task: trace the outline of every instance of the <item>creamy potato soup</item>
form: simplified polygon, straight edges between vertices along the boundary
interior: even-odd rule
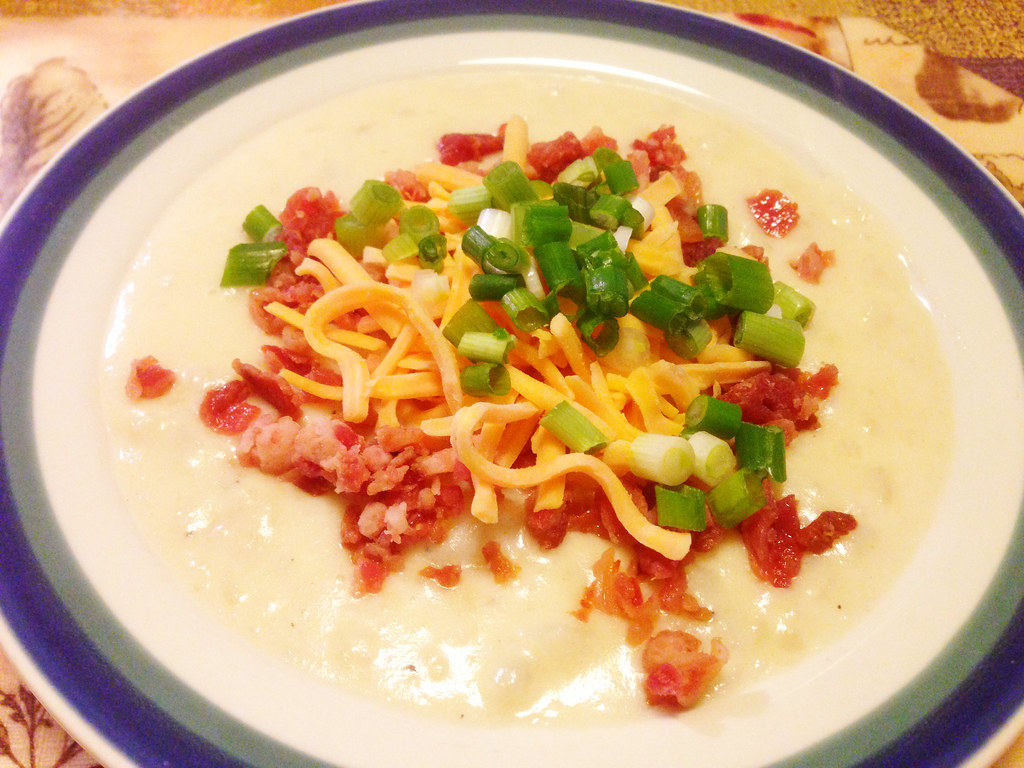
[[[639,649],[626,643],[624,621],[595,610],[585,622],[572,615],[608,542],[593,535],[570,532],[558,548],[543,550],[523,528],[524,494],[509,492],[496,525],[465,518],[443,544],[418,547],[377,594],[353,595],[353,561],[340,540],[341,510],[336,495],[311,496],[292,484],[239,464],[235,438],[209,430],[197,416],[206,389],[232,379],[231,360],[257,361],[266,338],[247,315],[247,289],[218,287],[227,250],[242,239],[240,220],[258,202],[279,211],[292,192],[307,185],[334,191],[344,203],[366,178],[436,159],[436,140],[447,132],[492,132],[514,113],[526,118],[531,141],[551,140],[569,129],[581,137],[596,125],[623,145],[664,125],[674,125],[689,169],[700,174],[705,198],[730,209],[730,245],[763,245],[774,277],[788,281],[816,303],[800,368],[836,364],[840,379],[819,413],[820,429],[803,432],[790,445],[784,493],[794,493],[805,521],[828,509],[853,514],[858,527],[824,554],[808,556],[791,587],[777,589],[756,578],[737,535],[687,567],[689,589],[714,615],[707,621],[662,616],[660,627],[682,628],[706,642],[721,637],[730,655],[709,696],[740,690],[836,640],[866,613],[907,561],[928,523],[950,459],[950,382],[925,303],[912,291],[903,260],[907,250],[869,203],[844,188],[840,158],[827,170],[793,157],[732,119],[676,93],[590,75],[458,72],[348,93],[268,129],[232,153],[184,190],[154,229],[125,280],[107,338],[102,386],[109,443],[126,504],[154,548],[200,602],[261,648],[352,691],[442,716],[478,720],[585,722],[647,716]],[[780,189],[799,205],[800,222],[784,239],[766,236],[747,212],[745,199],[765,188]],[[124,390],[131,361],[150,354],[178,375],[174,387],[159,399],[129,400]],[[817,285],[801,281],[789,264],[813,241],[836,254]],[[514,579],[498,584],[480,555],[482,543],[492,540],[522,569]],[[421,567],[462,563],[461,580],[449,589],[418,574]]]

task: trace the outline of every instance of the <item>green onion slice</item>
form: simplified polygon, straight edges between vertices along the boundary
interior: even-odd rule
[[[426,236],[440,233],[440,226],[438,218],[435,212],[425,205],[413,205],[402,211],[399,216],[399,232],[403,234],[409,234],[417,244]]]
[[[716,237],[724,243],[728,241],[728,212],[725,207],[717,204],[706,204],[697,208],[696,219],[704,237]]]
[[[767,501],[762,483],[763,477],[762,472],[741,468],[727,477],[708,493],[706,499],[715,521],[724,528],[733,528],[763,507]]]
[[[577,316],[575,322],[581,338],[599,358],[605,356],[617,345],[619,338],[619,324],[617,318],[601,315],[595,312],[588,307],[584,307]]]
[[[472,298],[478,301],[498,301],[509,291],[517,287],[524,286],[523,276],[519,274],[478,274],[472,276],[469,283],[469,293]]]
[[[769,268],[765,263],[721,251],[717,251],[704,259],[700,264],[694,278],[695,284],[708,286],[719,303],[735,311],[748,310],[764,314],[774,303],[775,289]]]
[[[610,441],[587,417],[568,402],[563,400],[541,417],[540,424],[568,447],[573,452],[591,453],[607,446]]]
[[[491,194],[495,205],[499,208],[508,211],[515,202],[534,201],[539,199],[538,194],[523,170],[515,161],[508,160],[500,163],[487,173],[484,179],[484,184]]]
[[[234,246],[229,250],[220,282],[221,287],[230,287],[252,285],[261,285],[265,283],[274,267],[288,252],[287,245],[278,241],[271,242],[243,243]]]
[[[804,350],[805,340],[802,327],[797,321],[780,317],[775,317],[748,311],[740,313],[733,332],[733,345],[785,367],[798,367]]]
[[[261,204],[256,206],[248,213],[243,221],[243,229],[255,242],[268,242],[277,239],[281,231],[282,225],[276,216],[265,206]]]
[[[716,398],[706,394],[701,394],[694,398],[689,405],[685,413],[685,422],[687,427],[696,431],[704,431],[726,440],[735,437],[742,423],[742,408],[737,404]]]
[[[641,433],[629,443],[628,462],[631,472],[638,477],[665,485],[674,486],[683,484],[692,474],[695,454],[690,442],[682,436],[651,433]]]
[[[691,531],[703,531],[706,527],[706,500],[704,492],[692,486],[684,485],[674,488],[657,485],[655,489],[655,501],[658,526]]]
[[[463,334],[457,348],[458,353],[470,360],[477,362],[499,363],[503,364],[507,362],[509,352],[515,345],[515,339],[504,328],[498,328],[489,333],[480,331],[469,331]]]
[[[708,432],[698,431],[686,437],[694,451],[694,459],[693,474],[710,487],[715,487],[736,469],[736,459],[731,446],[724,440]]]
[[[782,317],[794,320],[804,327],[811,321],[816,308],[814,302],[792,287],[785,283],[777,281],[773,284],[775,291],[774,298],[775,304],[779,307]]]
[[[550,319],[548,311],[540,300],[528,288],[524,286],[514,288],[503,295],[500,302],[506,313],[518,329],[528,333],[544,326]]]
[[[396,215],[402,210],[403,202],[400,194],[397,189],[383,181],[368,179],[352,197],[350,205],[352,215],[359,221],[368,226],[380,226]]]
[[[462,368],[460,372],[460,383],[463,390],[466,394],[476,397],[504,396],[511,392],[511,381],[508,371],[503,365],[491,363],[475,363]]]
[[[457,348],[464,334],[473,331],[491,333],[499,327],[496,322],[477,301],[469,298],[452,316],[442,329],[442,333],[449,342]]]
[[[777,425],[758,425],[742,422],[735,436],[735,447],[737,459],[740,467],[753,470],[765,470],[774,481],[784,482],[786,477],[785,434],[783,428]]]
[[[466,225],[475,223],[481,212],[492,205],[492,197],[488,187],[480,185],[458,188],[452,191],[448,201],[448,211]]]

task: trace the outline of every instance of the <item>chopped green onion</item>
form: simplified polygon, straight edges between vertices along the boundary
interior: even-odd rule
[[[463,234],[461,245],[463,252],[479,264],[482,263],[484,254],[489,247],[495,242],[494,238],[478,225],[475,225],[468,228]]]
[[[511,380],[508,371],[503,365],[492,363],[475,363],[462,368],[460,372],[460,382],[462,389],[466,394],[476,397],[504,396],[511,392]]]
[[[463,334],[457,348],[458,353],[464,357],[475,362],[506,363],[509,351],[515,346],[515,339],[505,329],[499,328],[489,333],[478,331],[469,331]]]
[[[663,333],[666,343],[670,350],[681,358],[694,358],[711,342],[712,332],[708,323],[704,319],[693,320],[681,314],[676,316],[670,323],[669,328]]]
[[[288,248],[284,243],[277,241],[272,242],[242,243],[234,246],[229,250],[220,282],[221,287],[228,287],[265,284],[276,263],[288,253]]]
[[[629,309],[629,285],[625,274],[621,268],[611,264],[607,264],[585,270],[583,274],[585,286],[587,307],[596,314],[608,317],[622,317],[626,315]]]
[[[247,215],[243,221],[243,229],[255,242],[267,242],[275,240],[280,233],[282,225],[276,216],[265,206],[261,204],[253,208]]]
[[[628,456],[628,463],[631,472],[638,477],[669,486],[682,485],[693,473],[694,451],[688,440],[680,436],[651,433],[642,433],[631,441]]]
[[[397,189],[383,181],[368,179],[352,197],[350,205],[352,215],[363,224],[370,226],[378,226],[385,223],[401,211],[403,204],[401,196]]]
[[[579,307],[585,302],[586,287],[575,257],[567,242],[554,241],[534,247],[534,255],[549,290],[558,296],[570,299]]]
[[[466,332],[477,331],[490,333],[499,327],[495,321],[477,301],[469,298],[452,316],[442,329],[443,336],[454,346],[458,347],[462,337]]]
[[[556,181],[552,186],[552,196],[557,203],[568,207],[571,220],[587,224],[592,224],[589,213],[590,209],[600,197],[598,193],[579,185]]]
[[[783,428],[777,425],[759,425],[743,422],[735,435],[735,449],[739,467],[755,470],[765,470],[776,482],[784,482],[786,477],[785,434]]]
[[[608,165],[622,159],[621,155],[615,150],[610,147],[604,146],[599,146],[593,151],[592,156],[598,168],[602,170]]]
[[[475,186],[463,187],[455,189],[451,192],[448,202],[448,211],[466,225],[476,223],[480,212],[492,205],[492,195],[485,185],[481,184]]]
[[[370,225],[363,222],[350,213],[337,218],[334,227],[337,242],[354,255],[359,256],[366,247],[380,245],[384,235],[384,228],[379,225]]]
[[[589,210],[589,218],[594,224],[607,230],[614,230],[620,225],[629,210],[633,210],[628,200],[621,196],[612,194],[602,194]]]
[[[762,484],[763,477],[761,472],[747,469],[740,469],[727,477],[708,493],[706,499],[716,522],[724,528],[733,528],[763,507],[767,500]]]
[[[487,173],[484,179],[484,184],[491,194],[494,202],[498,208],[509,211],[513,203],[540,199],[536,191],[520,165],[514,161],[508,160],[500,163]]]
[[[687,427],[699,431],[704,431],[726,440],[735,437],[742,423],[742,408],[737,404],[716,398],[706,394],[701,394],[694,398],[689,405],[685,413],[685,422]]]
[[[419,241],[418,248],[420,266],[426,269],[431,269],[436,272],[442,272],[445,257],[448,255],[447,244],[447,237],[440,233],[434,233],[424,237]]]
[[[552,197],[552,185],[541,179],[531,179],[530,182],[540,200],[550,200]]]
[[[708,286],[721,304],[736,311],[748,310],[760,313],[766,312],[774,302],[775,290],[768,265],[750,258],[738,256],[721,251],[717,251],[702,260],[694,277],[695,284]]]
[[[617,345],[619,338],[619,323],[615,317],[609,317],[598,314],[586,306],[577,316],[575,322],[581,338],[599,358],[605,356]]]
[[[419,245],[417,240],[409,233],[401,233],[385,244],[382,250],[382,254],[385,260],[392,263],[419,256]]]
[[[623,264],[623,270],[628,282],[631,295],[637,292],[648,286],[649,282],[646,276],[643,272],[634,254],[626,252]]]
[[[609,440],[586,416],[567,401],[563,400],[542,416],[539,423],[574,452],[590,453],[601,449],[608,445]]]
[[[621,159],[610,163],[603,168],[605,179],[612,194],[625,195],[637,189],[639,184],[630,160]]]
[[[643,197],[634,194],[627,198],[632,206],[641,217],[641,224],[638,232],[634,232],[634,237],[637,237],[649,228],[655,214],[655,209],[653,205]]]
[[[425,236],[440,233],[440,225],[436,213],[425,205],[413,205],[402,211],[399,217],[399,232],[403,234],[409,234],[418,244]]]
[[[481,266],[485,272],[509,273],[524,272],[529,266],[530,260],[528,252],[521,246],[507,238],[497,238],[484,252]]]
[[[704,237],[715,237],[724,242],[728,242],[728,211],[724,206],[713,204],[706,204],[697,208],[696,219]]]
[[[510,211],[497,208],[487,208],[480,212],[476,225],[492,237],[510,239],[514,237],[514,223]]]
[[[693,474],[710,487],[715,487],[736,468],[736,458],[730,445],[723,439],[704,431],[698,431],[686,437],[694,451],[694,461]]]
[[[630,314],[647,324],[666,332],[674,318],[684,311],[682,305],[667,297],[654,291],[652,286],[651,290],[642,291],[633,298],[629,310]]]
[[[599,179],[599,170],[596,162],[593,156],[587,156],[573,161],[557,175],[557,182],[577,184],[585,186],[589,186]]]
[[[572,223],[569,217],[568,207],[556,204],[552,205],[539,203],[525,206],[523,215],[522,244],[536,246],[555,241],[561,241],[568,242],[572,232]]]
[[[526,287],[517,287],[504,294],[500,302],[506,313],[518,329],[528,333],[538,329],[547,323],[550,319],[547,309],[535,295]]]
[[[469,283],[469,293],[472,298],[478,301],[499,301],[504,294],[513,289],[524,285],[523,277],[519,274],[478,274],[472,276]]]
[[[787,284],[776,280],[774,284],[774,301],[781,311],[782,317],[794,320],[805,327],[812,318],[816,308],[814,302]]]
[[[582,261],[589,261],[597,254],[609,251],[616,251],[620,250],[614,235],[611,231],[595,228],[593,231],[597,233],[594,237],[587,240],[574,246],[578,258]],[[608,260],[604,258],[600,260]]]
[[[706,500],[704,492],[692,486],[684,485],[677,488],[667,488],[658,484],[655,488],[655,502],[657,514],[657,522],[659,526],[691,531],[702,531],[706,529]]]
[[[785,367],[797,367],[804,351],[805,341],[802,327],[797,321],[785,318],[773,317],[753,312],[741,312],[734,328],[733,342],[735,346]]]
[[[687,315],[693,318],[704,317],[707,306],[707,295],[694,286],[690,285],[668,275],[661,274],[654,277],[649,284],[654,292],[672,299],[680,304]]]
[[[569,243],[571,248],[576,249],[581,245],[591,240],[606,231],[590,224],[584,223],[573,219],[572,224],[573,228],[570,236]],[[570,216],[572,219],[572,212],[570,209]]]

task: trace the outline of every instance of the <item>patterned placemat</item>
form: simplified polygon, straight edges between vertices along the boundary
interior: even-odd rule
[[[675,0],[676,4],[714,13],[772,34],[832,60],[872,82],[929,120],[977,158],[1020,202],[1024,203],[1024,36],[1019,31],[1024,2],[961,1],[787,2],[780,0]],[[181,62],[216,45],[288,15],[332,4],[321,0],[182,0],[175,2],[104,0],[0,0],[0,213],[8,208],[23,188],[60,148],[127,94]],[[0,653],[0,768],[100,768],[56,723]],[[1016,743],[993,768],[1024,768],[1024,738]]]

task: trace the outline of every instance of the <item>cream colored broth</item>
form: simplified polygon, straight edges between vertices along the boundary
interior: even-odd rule
[[[126,281],[108,339],[103,387],[110,442],[126,502],[153,545],[202,604],[261,647],[339,685],[447,717],[579,721],[646,713],[637,651],[625,645],[623,622],[597,613],[585,624],[570,615],[606,542],[574,533],[554,552],[543,552],[521,531],[519,505],[509,502],[496,529],[472,521],[460,526],[446,544],[411,556],[404,574],[390,577],[379,595],[352,597],[352,565],[339,540],[340,516],[336,500],[309,497],[292,486],[236,464],[231,440],[203,428],[196,411],[205,388],[231,377],[231,359],[258,361],[263,336],[247,319],[245,291],[217,288],[225,252],[241,238],[240,217],[256,202],[279,208],[294,189],[312,184],[348,196],[366,178],[433,158],[436,138],[448,131],[492,131],[514,111],[527,119],[533,140],[551,139],[569,129],[581,136],[596,124],[623,142],[673,123],[710,200],[731,211],[731,243],[765,245],[775,277],[791,281],[818,303],[802,367],[836,363],[841,381],[823,412],[821,430],[798,437],[791,450],[785,491],[795,493],[807,518],[827,508],[851,511],[860,527],[825,556],[809,558],[793,588],[773,589],[752,577],[741,544],[729,541],[689,570],[691,587],[716,616],[708,623],[675,622],[704,637],[722,636],[731,651],[718,692],[734,691],[834,640],[868,610],[906,561],[927,524],[949,459],[950,389],[930,317],[909,287],[900,244],[879,217],[835,180],[809,171],[731,121],[660,91],[589,77],[471,73],[417,79],[414,101],[405,82],[352,93],[279,125],[241,147],[188,187],[156,227]],[[799,203],[802,220],[784,241],[765,237],[745,213],[744,198],[766,187],[779,187]],[[123,387],[131,359],[150,354],[180,374],[169,395],[146,403],[128,402]],[[787,263],[812,241],[838,255],[819,285],[800,284]],[[495,537],[523,570],[513,582],[497,586],[481,558],[480,545]],[[465,563],[461,584],[446,590],[415,573],[425,564]]]

